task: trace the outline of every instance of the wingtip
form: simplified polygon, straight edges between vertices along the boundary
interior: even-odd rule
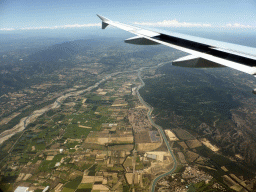
[[[96,14],[102,21],[102,29],[105,29],[109,24],[106,22],[109,21],[108,19],[104,17],[97,14]]]
[[[103,21],[108,21],[108,19],[98,14],[95,14]]]

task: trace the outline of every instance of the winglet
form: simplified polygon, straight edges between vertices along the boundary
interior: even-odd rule
[[[97,14],[97,15],[102,21],[102,29],[104,29],[110,24],[106,23],[110,20],[106,18]]]
[[[108,21],[110,20],[106,18],[97,14],[97,15],[103,22]]]

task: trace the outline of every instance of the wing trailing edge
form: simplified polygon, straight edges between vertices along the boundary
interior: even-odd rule
[[[179,60],[173,63],[176,65],[182,66],[207,67],[213,67],[224,66],[228,67],[256,76],[256,48],[254,48],[238,45],[207,39],[169,32],[158,32],[154,30],[149,30],[117,22],[112,21],[102,16],[98,15],[98,16],[102,21],[102,28],[105,29],[109,25],[116,27],[137,35],[136,37],[125,40],[125,42],[135,44],[149,45],[160,44],[182,51],[194,56],[194,58]]]

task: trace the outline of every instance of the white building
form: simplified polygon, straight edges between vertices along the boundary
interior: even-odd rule
[[[29,187],[28,189],[28,187],[24,187],[18,186],[14,192],[28,192]]]
[[[48,191],[49,187],[48,185],[42,192],[44,192]]]

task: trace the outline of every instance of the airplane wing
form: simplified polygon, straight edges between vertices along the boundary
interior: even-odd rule
[[[180,58],[172,63],[173,65],[187,67],[197,67],[201,68],[210,67],[217,67],[224,66],[228,67],[247,73],[256,77],[256,48],[255,48],[228,43],[207,39],[177,33],[169,32],[158,32],[154,30],[150,30],[137,27],[116,22],[101,16],[97,15],[102,21],[102,29],[104,29],[109,25],[119,28],[137,35],[124,41],[127,43],[143,45],[151,45],[162,44],[190,54],[190,55]]]

